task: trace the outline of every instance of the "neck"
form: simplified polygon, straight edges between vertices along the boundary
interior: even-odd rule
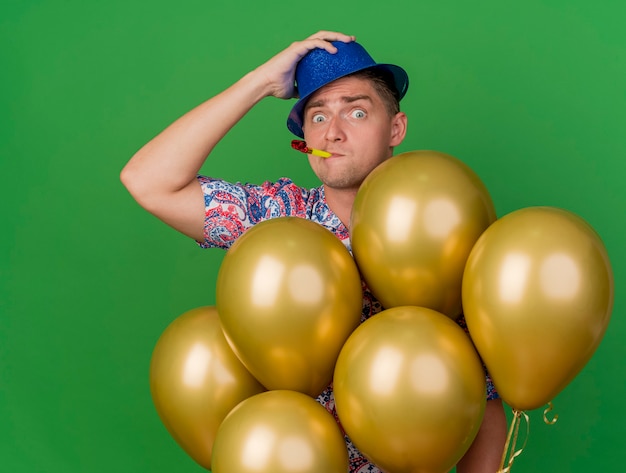
[[[336,189],[325,186],[325,193],[326,201],[329,207],[338,217],[347,228],[349,228],[350,217],[353,205],[358,189]]]

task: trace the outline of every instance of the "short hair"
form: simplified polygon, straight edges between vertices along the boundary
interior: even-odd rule
[[[394,117],[400,110],[399,97],[399,93],[395,85],[393,75],[387,71],[382,69],[365,69],[365,70],[354,72],[347,77],[354,77],[364,79],[370,81],[373,87],[383,102],[390,117]]]

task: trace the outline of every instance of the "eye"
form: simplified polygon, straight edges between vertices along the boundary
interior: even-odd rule
[[[317,113],[312,116],[312,122],[315,123],[320,123],[326,120],[324,115],[320,113]]]
[[[351,116],[354,118],[361,119],[366,117],[366,112],[360,109],[356,109],[351,112]]]

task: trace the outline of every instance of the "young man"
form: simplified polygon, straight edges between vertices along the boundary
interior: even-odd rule
[[[199,242],[204,247],[228,248],[247,228],[265,219],[289,215],[313,220],[329,229],[350,249],[348,227],[353,201],[363,180],[378,164],[392,157],[394,148],[403,141],[407,128],[407,116],[397,107],[408,86],[408,78],[404,70],[395,65],[377,64],[353,37],[334,32],[321,31],[304,40],[293,44],[219,94],[181,117],[137,152],[122,171],[121,179],[138,203],[169,225]],[[288,127],[295,135],[305,138],[307,146],[331,153],[329,159],[309,154],[309,164],[323,185],[313,189],[302,189],[286,178],[258,186],[227,183],[221,180],[197,175],[208,155],[229,130],[260,100],[269,96],[287,99],[300,95],[289,116]],[[474,443],[456,468],[459,473],[494,473],[499,467],[506,433],[506,421],[502,405],[489,381],[488,401],[483,423]],[[378,472],[346,438],[350,454],[350,471],[354,473]],[[367,289],[364,292],[363,321],[383,309]],[[331,385],[317,398],[336,417]]]

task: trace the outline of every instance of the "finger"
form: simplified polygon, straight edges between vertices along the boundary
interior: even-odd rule
[[[347,42],[354,41],[356,38],[352,35],[348,35],[338,32],[322,30],[312,35],[308,39],[322,39],[328,41],[338,41]]]
[[[310,51],[317,48],[322,49],[332,54],[337,53],[337,48],[329,41],[342,41],[339,39],[331,39],[313,38],[309,38],[305,40],[298,43],[295,43],[300,51],[301,56],[303,56]],[[349,42],[352,40],[348,40],[344,42]],[[346,36],[347,39],[351,37]]]

